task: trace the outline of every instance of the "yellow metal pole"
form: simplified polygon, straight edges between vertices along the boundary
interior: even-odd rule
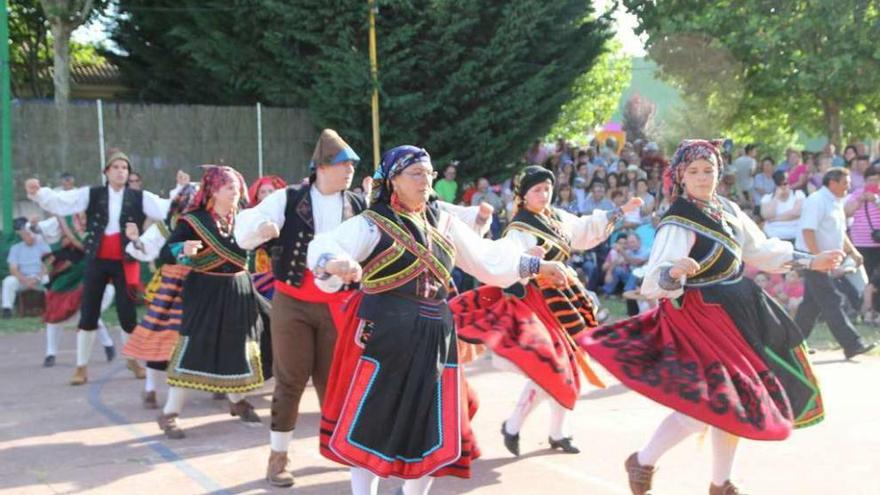
[[[375,17],[378,12],[377,0],[368,0],[369,6],[369,50],[373,88],[372,97],[372,123],[374,170],[379,168],[380,160],[380,139],[379,116],[378,70],[377,57],[376,29],[375,28]]]

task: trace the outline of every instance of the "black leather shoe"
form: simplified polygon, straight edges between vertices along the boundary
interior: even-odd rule
[[[44,360],[43,365],[44,368],[53,367],[55,364],[55,356],[53,355],[47,355]]]
[[[562,450],[563,452],[571,454],[576,454],[580,453],[580,450],[572,444],[573,437],[566,437],[559,440],[555,440],[549,437],[548,438],[549,444],[551,449],[554,450],[558,448]]]
[[[116,355],[115,347],[112,345],[110,346],[104,346],[105,355],[106,355],[107,362],[109,362],[113,361]]]
[[[506,428],[506,422],[503,422],[502,425],[501,432],[504,438],[504,444],[508,451],[518,458],[520,456],[519,439],[520,439],[519,434],[511,434],[507,433]]]
[[[3,308],[2,313],[2,318],[4,319],[8,319],[12,318],[12,314],[11,309],[7,308]]]
[[[848,360],[858,355],[866,353],[874,349],[877,345],[875,342],[870,344],[862,346],[853,350],[845,350],[844,353],[846,359]]]

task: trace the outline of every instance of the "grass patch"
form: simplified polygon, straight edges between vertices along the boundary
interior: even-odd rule
[[[41,317],[31,317],[21,318],[16,317],[9,319],[4,319],[0,320],[0,335],[34,332],[42,331],[45,326]],[[102,313],[102,318],[105,324],[111,329],[115,328],[119,326],[119,321],[116,313],[115,306],[112,306]],[[146,312],[146,306],[141,305],[137,307],[138,322]],[[73,325],[77,324],[74,321]]]

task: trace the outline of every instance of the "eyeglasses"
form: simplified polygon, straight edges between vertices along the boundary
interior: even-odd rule
[[[432,170],[424,170],[420,171],[417,170],[413,171],[405,171],[400,174],[412,180],[416,180],[421,179],[429,181],[435,179],[438,175],[436,171]]]

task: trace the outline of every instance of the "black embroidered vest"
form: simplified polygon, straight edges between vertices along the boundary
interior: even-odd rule
[[[306,262],[308,246],[315,234],[314,218],[312,208],[310,194],[311,186],[306,186],[297,190],[292,187],[287,187],[287,198],[284,225],[281,230],[278,238],[274,240],[270,249],[273,271],[275,279],[295,287],[300,287],[307,267]],[[347,219],[362,212],[366,207],[364,200],[357,195],[349,191],[344,191],[343,220]]]
[[[709,216],[692,202],[679,197],[671,206],[661,220],[658,229],[665,225],[676,225],[695,233],[696,240],[688,255],[699,263],[700,268],[697,273],[687,278],[685,285],[689,287],[701,287],[740,279],[743,270],[742,250],[729,223],[723,219],[719,222]],[[735,211],[729,203],[722,199],[722,205],[725,215],[735,216]]]
[[[546,251],[544,259],[548,261],[559,261],[566,263],[571,256],[571,238],[562,231],[561,221],[556,211],[552,210],[550,216],[538,215],[521,207],[505,230],[505,235],[508,230],[515,230],[527,233],[536,237],[538,246],[543,247]]]
[[[437,230],[438,209],[430,206],[426,211],[428,239],[425,235],[426,227],[421,216],[396,212],[387,205],[379,203],[364,213],[364,217],[379,229],[381,239],[373,251],[364,262],[361,289],[365,294],[376,294],[390,291],[422,299],[443,300],[448,294],[455,257],[455,247]]]
[[[99,246],[109,219],[109,197],[108,186],[96,186],[89,189],[89,202],[86,211],[86,237],[83,244],[87,258],[92,260],[96,257]],[[124,233],[126,223],[130,222],[135,223],[141,230],[146,219],[143,209],[143,195],[142,191],[133,190],[126,187],[123,192],[123,197],[119,225],[123,254],[129,241]]]

